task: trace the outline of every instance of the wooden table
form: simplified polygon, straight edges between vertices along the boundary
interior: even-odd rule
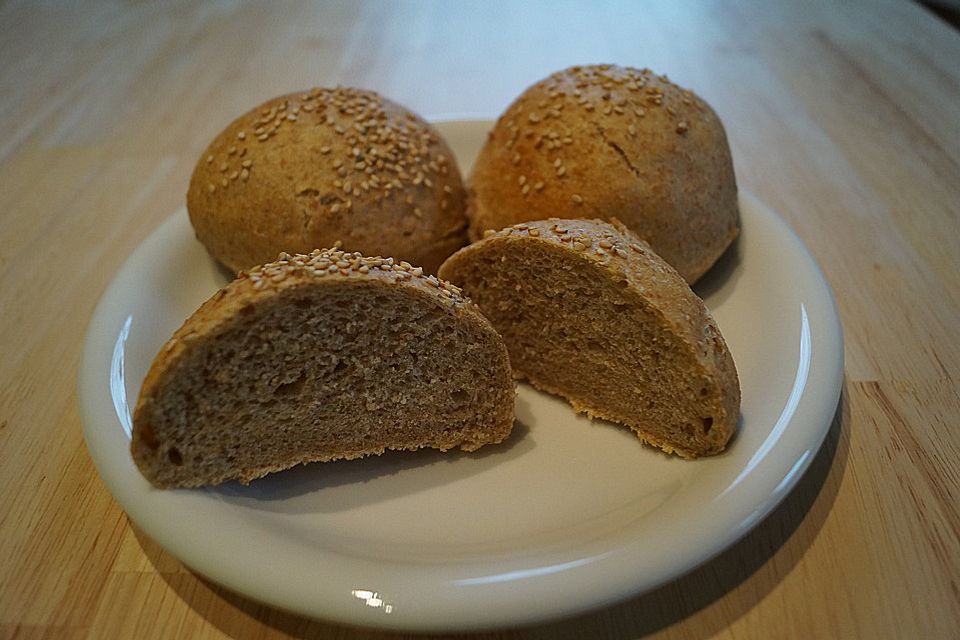
[[[496,114],[529,83],[569,64],[608,61],[662,71],[709,100],[726,123],[740,184],[780,212],[807,244],[834,289],[845,330],[846,381],[837,415],[821,452],[795,491],[746,538],[695,572],[644,596],[574,619],[486,636],[504,638],[658,637],[671,638],[943,638],[960,636],[960,76],[960,35],[932,14],[910,2],[781,3],[678,3],[667,0],[646,4],[588,4],[390,3],[86,3],[60,7],[8,1],[0,6],[0,222],[0,638],[382,638],[387,634],[310,621],[247,600],[193,575],[130,523],[99,480],[82,439],[76,387],[82,340],[96,302],[124,258],[182,202],[194,160],[221,125],[265,98],[291,90],[340,83],[373,88],[424,114]]]

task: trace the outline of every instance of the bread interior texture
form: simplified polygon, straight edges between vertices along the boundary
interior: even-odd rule
[[[267,473],[312,461],[355,458],[392,449],[459,448],[470,451],[505,438],[512,425],[513,393],[496,335],[458,317],[455,311],[418,292],[403,291],[374,282],[346,283],[341,286],[287,288],[268,300],[247,305],[221,329],[187,351],[160,383],[163,387],[143,409],[145,447],[139,447],[153,456],[151,481],[158,486],[192,486],[217,483],[235,478],[245,482]]]
[[[497,243],[497,250],[477,251],[442,273],[461,286],[476,301],[506,341],[515,377],[524,378],[542,390],[566,397],[578,411],[630,426],[642,440],[687,458],[721,451],[729,437],[729,429],[713,429],[729,422],[720,386],[695,352],[696,347],[686,342],[665,314],[631,288],[628,282],[587,259],[571,256],[571,251],[545,242],[517,240]],[[715,332],[706,342],[715,354],[701,354],[707,358],[718,356],[726,347]],[[707,326],[706,333],[715,331],[712,324]]]

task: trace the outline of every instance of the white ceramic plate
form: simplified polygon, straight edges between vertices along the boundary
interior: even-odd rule
[[[79,380],[84,431],[89,450],[108,488],[138,526],[192,569],[242,594],[294,612],[346,623],[396,629],[446,631],[518,625],[581,612],[648,590],[687,572],[738,540],[781,501],[806,469],[830,426],[841,387],[843,335],[830,291],[813,260],[785,223],[751,196],[741,201],[743,234],[737,245],[697,288],[716,317],[738,365],[743,395],[741,428],[726,454],[690,463],[645,447],[624,428],[575,416],[566,403],[521,385],[516,410],[521,425],[507,444],[473,453],[393,453],[363,460],[310,465],[253,482],[202,490],[155,491],[139,474],[129,455],[129,410],[156,351],[191,312],[226,280],[195,239],[184,210],[178,211],[139,246],[116,275],[97,307],[89,328]],[[439,123],[466,172],[491,123],[487,121]]]

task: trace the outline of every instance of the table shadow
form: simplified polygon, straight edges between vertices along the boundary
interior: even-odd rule
[[[641,595],[601,609],[546,623],[511,629],[509,636],[516,639],[594,638],[601,629],[612,639],[638,638],[654,633],[693,616],[749,580],[750,586],[713,613],[698,620],[696,630],[706,636],[711,636],[728,627],[766,597],[782,577],[789,574],[815,539],[832,508],[844,476],[849,452],[849,429],[850,409],[845,380],[833,421],[822,446],[807,471],[783,502],[741,540],[708,562],[667,584]],[[426,634],[396,633],[351,627],[307,618],[262,604],[230,591],[192,572],[188,575],[160,570],[171,565],[171,557],[139,529],[133,527],[136,537],[148,559],[179,597],[212,625],[230,637],[240,629],[258,636],[248,625],[259,624],[295,638],[306,639],[335,637],[344,639],[383,640],[439,636]],[[503,639],[505,631],[489,631],[456,636],[485,640]],[[777,569],[763,570],[770,560],[788,543],[793,547],[778,558]]]

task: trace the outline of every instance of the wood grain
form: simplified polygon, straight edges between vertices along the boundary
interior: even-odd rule
[[[82,439],[75,390],[83,333],[98,298],[123,260],[182,201],[194,159],[223,124],[265,98],[310,86],[343,83],[373,88],[424,114],[497,114],[527,85],[554,70],[576,63],[607,61],[656,69],[708,99],[726,123],[740,184],[782,213],[813,253],[835,292],[845,331],[846,377],[843,396],[827,441],[796,490],[746,538],[701,568],[647,595],[569,620],[481,635],[490,638],[823,638],[960,638],[960,251],[960,34],[916,4],[890,1],[829,3],[741,2],[575,4],[487,2],[234,3],[223,2],[41,4],[11,1],[0,4],[0,222],[0,638],[388,638],[401,636],[311,621],[252,602],[193,575],[128,522],[96,474]]]

